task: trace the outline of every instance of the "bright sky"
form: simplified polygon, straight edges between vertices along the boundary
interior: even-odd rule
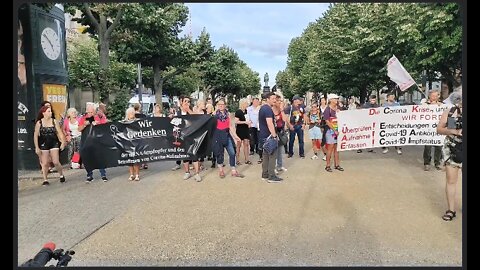
[[[274,86],[277,72],[286,68],[288,47],[292,38],[300,36],[309,23],[321,17],[328,8],[329,3],[186,3],[190,11],[191,19],[186,25],[183,33],[187,34],[191,33],[194,39],[198,37],[204,26],[209,34],[213,46],[217,49],[224,44],[236,51],[240,58],[252,69],[260,74],[260,80],[263,88],[264,73],[269,72],[269,86]]]

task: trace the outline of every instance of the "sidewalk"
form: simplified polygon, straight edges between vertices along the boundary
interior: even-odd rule
[[[18,191],[23,190],[28,188],[37,186],[41,186],[43,178],[43,176],[39,168],[36,170],[18,170]],[[72,176],[77,174],[81,172],[85,174],[85,169],[71,169],[69,164],[65,164],[63,167],[63,173],[67,180]],[[47,179],[51,182],[59,181],[60,174],[54,168],[54,172],[48,174]]]

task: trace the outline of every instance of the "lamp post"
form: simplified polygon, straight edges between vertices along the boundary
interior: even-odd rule
[[[138,79],[139,96],[139,102],[141,106],[142,104],[143,88],[142,80],[141,67],[141,63],[138,63],[137,69]],[[143,108],[142,109],[143,111]]]

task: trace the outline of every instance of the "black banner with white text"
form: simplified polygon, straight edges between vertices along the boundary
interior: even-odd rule
[[[84,167],[88,170],[166,160],[185,160],[194,159],[210,153],[215,121],[213,117],[206,115],[188,115],[171,118],[165,117],[150,117],[139,120],[124,122],[114,122],[93,126],[89,124],[82,133],[80,154]]]

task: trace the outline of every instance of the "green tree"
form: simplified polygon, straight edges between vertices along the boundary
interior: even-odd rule
[[[135,78],[136,74],[135,65],[121,62],[118,61],[115,53],[111,52],[111,66],[108,70],[108,75],[105,80],[100,85],[98,76],[100,68],[99,65],[99,56],[97,52],[97,41],[90,38],[80,38],[68,43],[67,44],[69,83],[70,87],[85,88],[92,90],[92,101],[94,101],[94,92],[107,93],[121,89],[131,89],[135,84]],[[102,87],[107,87],[106,89],[102,89]]]
[[[236,52],[224,45],[217,50],[216,50],[210,62],[205,67],[205,84],[211,86],[211,95],[214,100],[221,96],[225,96],[230,93],[232,94],[240,89],[240,82],[237,69],[236,71],[236,66],[241,62]]]
[[[144,3],[140,4],[128,4],[125,8],[124,16],[122,18],[122,31],[115,32],[115,40],[114,44],[115,48],[125,61],[140,63],[145,67],[149,66],[153,68],[153,88],[155,93],[157,104],[162,104],[161,102],[163,83],[167,80],[187,69],[195,56],[194,43],[188,38],[182,38],[178,37],[188,18],[188,9],[185,5],[176,3]]]
[[[82,12],[81,17],[73,20],[89,27],[85,31],[98,40],[99,68],[97,75],[100,92],[100,98],[102,102],[107,103],[109,102],[109,94],[108,89],[112,89],[108,78],[113,75],[109,69],[110,57],[110,45],[112,34],[115,28],[117,28],[123,13],[125,4],[107,3],[102,3],[92,4],[85,3],[81,4],[65,4],[65,10],[73,15],[79,10]]]
[[[398,3],[342,3],[332,5],[316,22],[310,23],[301,36],[293,39],[289,47],[287,69],[289,76],[279,73],[281,81],[283,77],[282,86],[293,93],[301,94],[308,91],[335,92],[344,96],[357,95],[363,102],[370,93],[378,90],[386,85],[393,89],[390,79],[386,75],[386,62],[395,54],[412,76],[418,80],[422,71],[426,70],[431,80],[436,78],[437,71],[454,86],[458,81],[457,74],[461,72],[461,25],[458,4],[452,3],[438,4]]]
[[[116,93],[114,100],[111,104],[111,105],[107,107],[108,118],[112,121],[119,121],[125,119],[125,113],[128,106],[129,96],[128,90],[124,89],[119,89]]]

